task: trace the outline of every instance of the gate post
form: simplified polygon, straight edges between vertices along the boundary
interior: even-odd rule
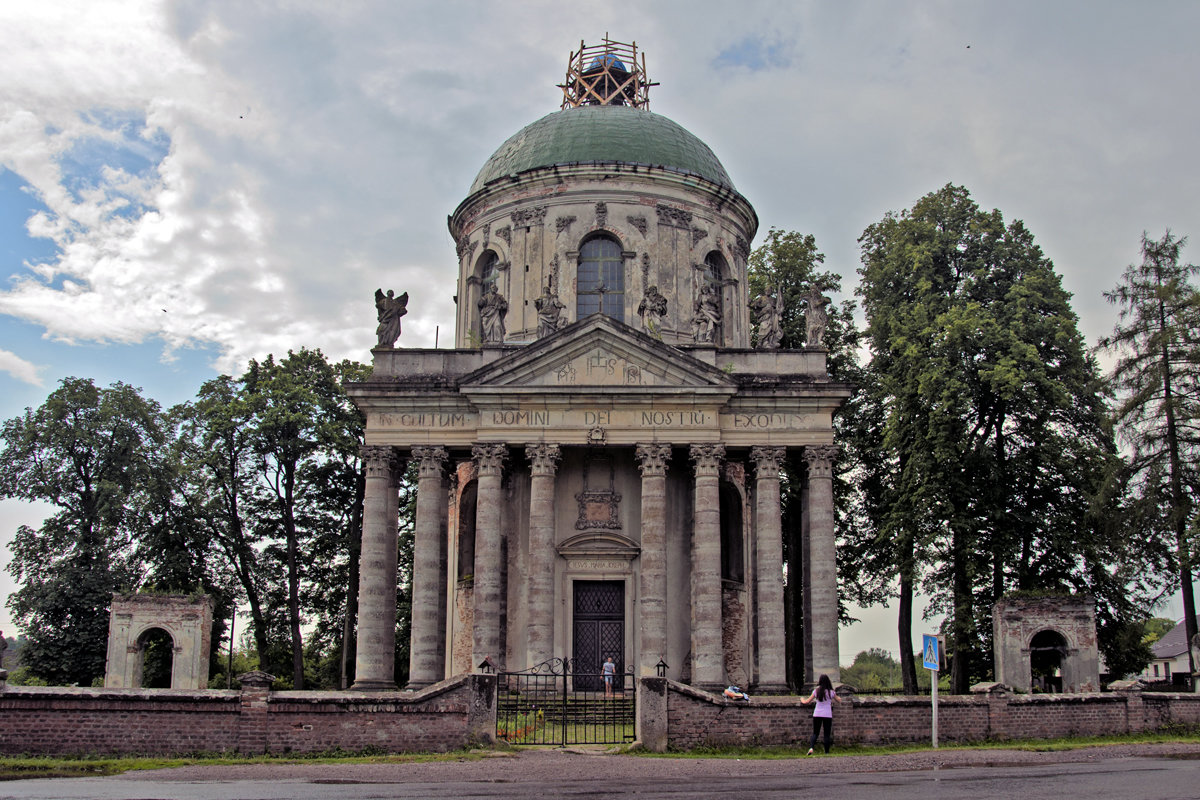
[[[497,721],[498,675],[473,673],[468,676],[469,695],[466,732],[467,744],[496,744]]]
[[[668,744],[667,678],[649,677],[641,677],[639,683],[636,699],[636,730],[638,739],[645,750],[659,753],[666,752]]]

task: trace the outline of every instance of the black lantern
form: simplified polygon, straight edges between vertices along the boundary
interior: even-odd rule
[[[489,655],[478,665],[478,670],[484,674],[495,674],[495,667]]]
[[[658,678],[665,678],[669,667],[668,666],[663,659],[660,658],[660,660],[656,665],[656,670]]]

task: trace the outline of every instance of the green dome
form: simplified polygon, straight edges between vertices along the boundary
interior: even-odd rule
[[[472,195],[493,180],[537,168],[569,164],[602,162],[647,165],[692,174],[732,189],[732,181],[711,149],[695,136],[668,118],[628,106],[589,106],[566,109],[546,116],[527,126],[509,139],[488,159],[471,186]]]

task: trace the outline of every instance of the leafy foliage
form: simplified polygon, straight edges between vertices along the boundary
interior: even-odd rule
[[[1180,253],[1187,241],[1166,232],[1160,241],[1142,235],[1142,264],[1128,266],[1119,285],[1104,296],[1120,309],[1118,326],[1099,345],[1119,357],[1108,379],[1119,397],[1114,416],[1122,437],[1132,450],[1125,478],[1134,491],[1128,511],[1130,525],[1140,540],[1150,545],[1168,543],[1175,568],[1174,584],[1182,590],[1187,641],[1198,633],[1193,586],[1197,561],[1196,544],[1200,504],[1200,291],[1192,282],[1200,272],[1197,265],[1180,263]]]
[[[1008,590],[1045,587],[1092,593],[1113,592],[1112,571],[1136,566],[1138,556],[1106,526],[1115,500],[1104,506],[1102,491],[1118,465],[1095,363],[1086,353],[1068,297],[1053,268],[1020,220],[1006,224],[999,210],[982,212],[964,188],[950,185],[920,199],[911,209],[869,226],[862,236],[861,294],[869,323],[873,402],[883,411],[884,470],[872,477],[878,483],[873,510],[882,538],[898,542],[899,564],[926,565],[925,587],[951,618],[952,687],[958,693],[990,670],[990,606]]]
[[[50,502],[59,508],[38,530],[22,525],[11,543],[12,558],[8,570],[20,587],[9,599],[8,606],[29,638],[21,657],[34,674],[53,682],[89,684],[104,672],[109,603],[113,592],[136,585],[140,570],[133,551],[136,537],[159,526],[160,484],[155,480],[165,439],[159,406],[125,383],[101,390],[90,381],[67,377],[40,407],[3,423],[0,457],[0,496]]]
[[[319,351],[304,350],[252,363],[242,377],[221,376],[202,385],[195,401],[165,412],[124,383],[100,390],[87,380],[68,379],[37,409],[4,423],[0,468],[0,496],[47,500],[61,508],[38,529],[22,528],[13,539],[10,570],[20,586],[8,604],[29,637],[22,651],[31,679],[87,685],[104,674],[109,602],[114,591],[207,592],[218,599],[213,641],[219,644],[234,603],[248,605],[256,662],[298,689],[315,680],[320,687],[344,685],[352,662],[363,483],[358,453],[365,421],[342,389],[342,381],[363,379],[369,368],[351,361],[330,364]],[[153,644],[145,651],[145,681],[170,667]],[[214,647],[212,672],[224,669],[219,647]],[[401,560],[411,555],[402,544]]]

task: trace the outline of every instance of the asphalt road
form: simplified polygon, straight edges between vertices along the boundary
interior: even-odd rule
[[[992,798],[1063,800],[1067,796],[1090,800],[1200,798],[1200,745],[1120,746],[1052,753],[1031,753],[1005,750],[936,752],[888,756],[770,760],[699,759],[663,759],[533,750],[473,761],[402,764],[251,765],[232,767],[196,767],[132,773],[104,778],[52,779],[0,783],[0,799],[187,800],[234,798],[241,800],[304,800],[333,797],[360,800],[375,798],[587,798],[637,797],[641,800],[731,797],[767,800],[778,798],[922,800]]]

